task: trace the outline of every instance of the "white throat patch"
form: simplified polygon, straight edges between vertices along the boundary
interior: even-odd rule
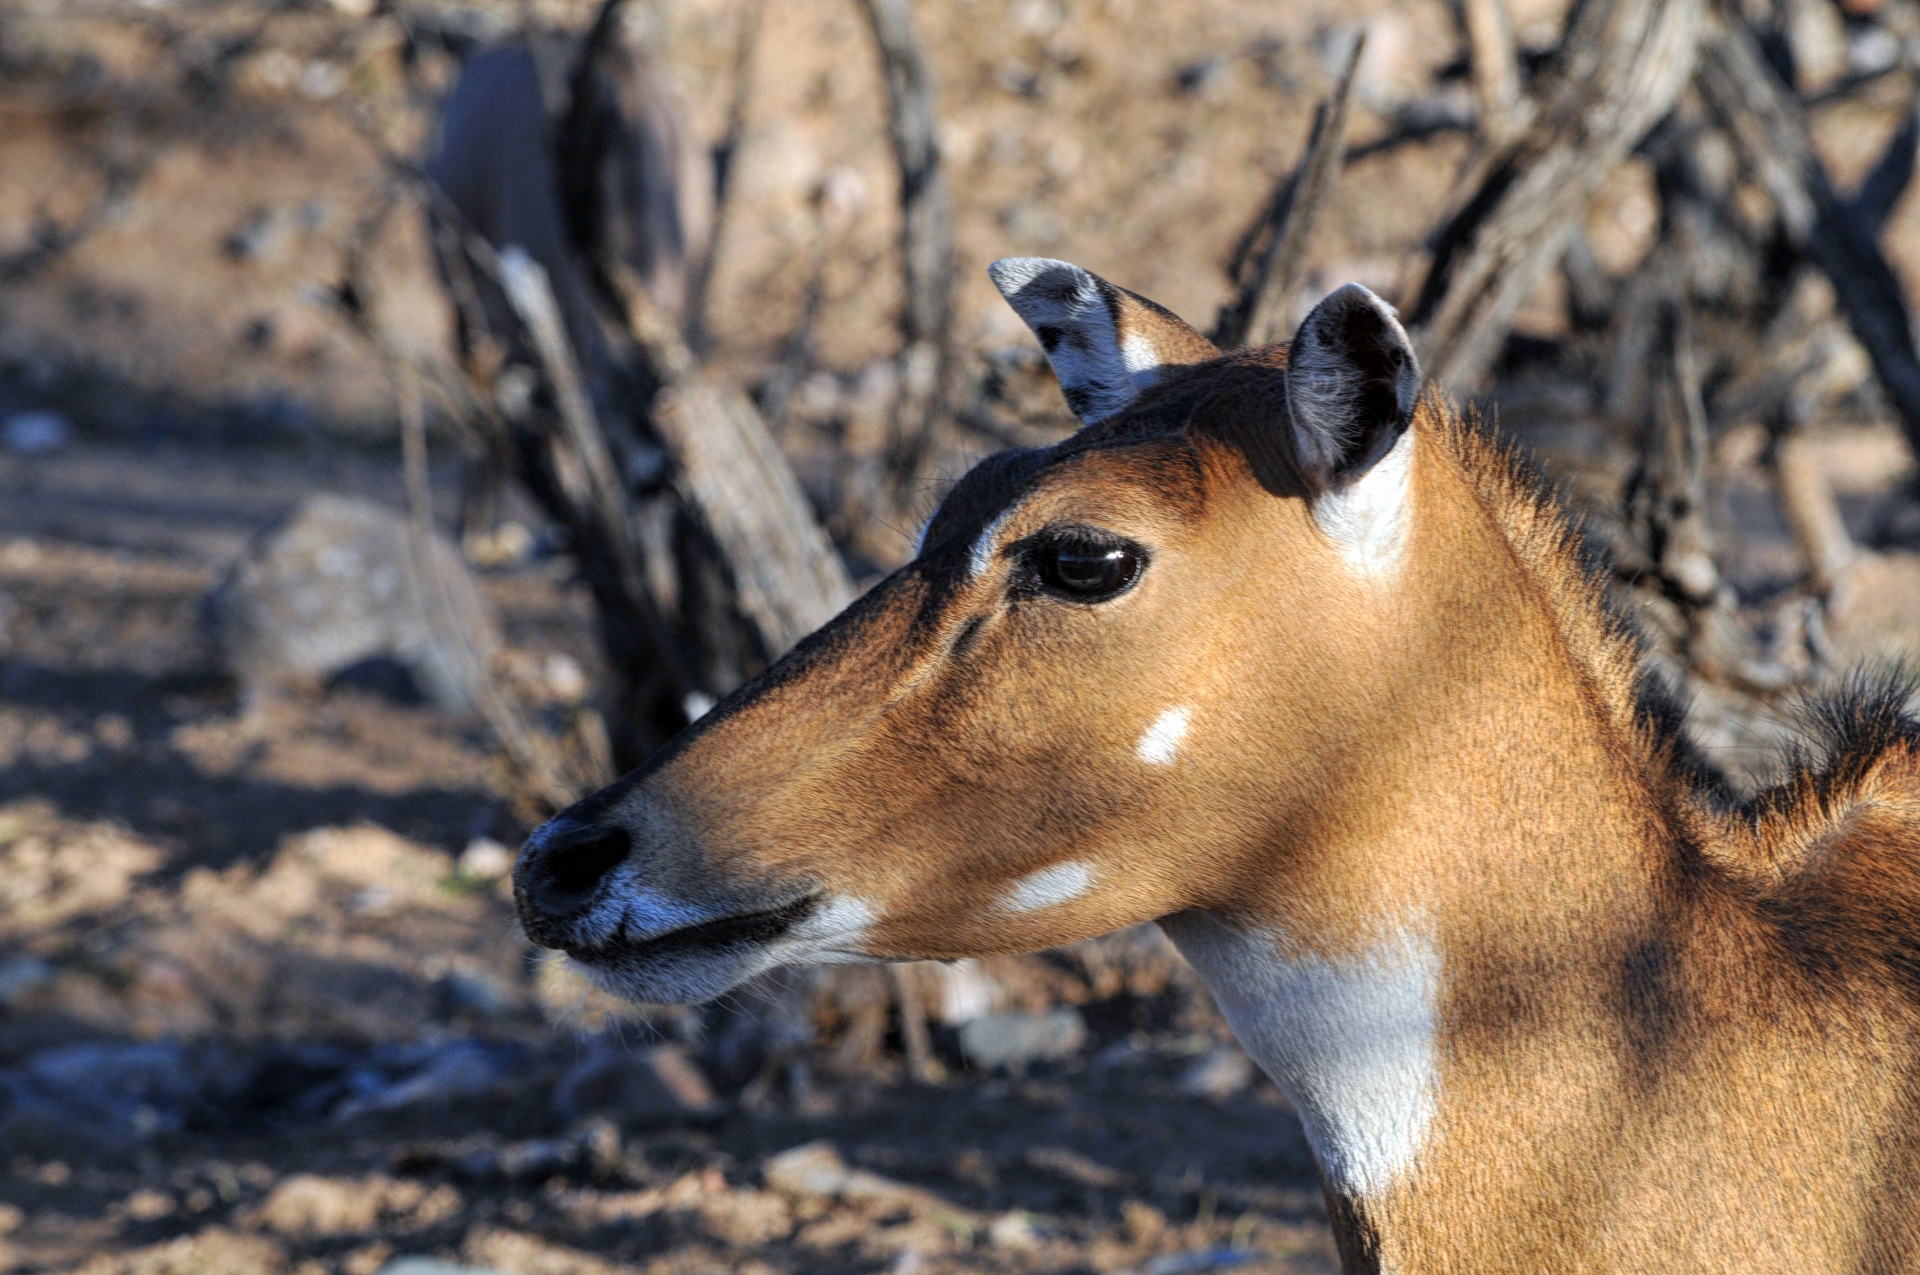
[[[1208,983],[1237,1037],[1300,1112],[1307,1135],[1331,1183],[1361,1198],[1381,1192],[1409,1170],[1428,1139],[1438,1106],[1437,1008],[1441,976],[1439,955],[1430,938],[1410,931],[1346,961],[1283,957],[1271,931],[1235,929],[1209,913],[1189,912],[1162,919],[1161,926]]]
[[[1312,503],[1312,513],[1316,523],[1358,573],[1371,578],[1391,577],[1401,560],[1411,518],[1411,475],[1416,433],[1409,428],[1371,468],[1348,486],[1321,494]]]

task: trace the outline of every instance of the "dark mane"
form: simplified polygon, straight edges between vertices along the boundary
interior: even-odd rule
[[[1637,749],[1648,774],[1679,805],[1704,854],[1742,877],[1783,881],[1807,863],[1813,850],[1861,805],[1893,788],[1920,809],[1920,722],[1906,709],[1917,690],[1912,672],[1898,668],[1855,674],[1834,690],[1808,697],[1801,707],[1804,737],[1786,751],[1783,777],[1754,796],[1739,800],[1726,778],[1696,747],[1685,729],[1686,705],[1651,663],[1640,628],[1610,587],[1606,557],[1586,541],[1549,483],[1510,449],[1489,438],[1478,422],[1457,414],[1436,394],[1428,394],[1425,421],[1474,483],[1477,493],[1523,563],[1541,584],[1562,637],[1589,676],[1613,728]]]

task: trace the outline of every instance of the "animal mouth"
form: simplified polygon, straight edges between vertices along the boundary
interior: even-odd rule
[[[617,940],[588,947],[567,947],[568,955],[590,964],[618,964],[626,966],[672,960],[673,958],[771,944],[812,914],[821,902],[817,893],[770,908],[704,920],[638,942]]]

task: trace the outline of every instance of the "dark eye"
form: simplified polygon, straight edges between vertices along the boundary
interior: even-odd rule
[[[1048,589],[1082,600],[1097,600],[1122,592],[1138,578],[1144,557],[1138,546],[1125,542],[1078,535],[1068,535],[1043,541],[1032,550],[1032,559],[1040,581]]]

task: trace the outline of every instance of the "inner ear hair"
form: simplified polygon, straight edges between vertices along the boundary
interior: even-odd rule
[[[1350,282],[1323,299],[1302,323],[1288,353],[1286,395],[1292,446],[1302,476],[1310,485],[1323,489],[1342,487],[1358,478],[1391,449],[1411,420],[1420,385],[1420,370],[1415,352],[1393,309],[1367,288]]]

